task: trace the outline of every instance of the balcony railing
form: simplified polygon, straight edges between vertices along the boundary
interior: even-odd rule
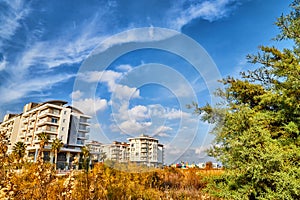
[[[77,138],[78,137],[80,139],[84,140],[88,140],[89,139],[89,135],[83,134],[78,134]]]
[[[85,128],[79,127],[78,130],[80,132],[89,132],[91,130],[89,128]]]
[[[59,111],[48,110],[44,111],[40,113],[39,113],[38,117],[41,118],[45,116],[49,116],[47,115],[52,116],[54,116],[59,117],[60,115],[60,111]]]
[[[84,145],[84,141],[80,140],[79,140],[75,143],[78,145]]]

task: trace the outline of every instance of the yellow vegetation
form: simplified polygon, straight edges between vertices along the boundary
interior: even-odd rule
[[[0,195],[0,199],[32,199],[63,200],[68,200],[109,199],[133,199],[211,199],[201,190],[206,186],[205,177],[219,174],[223,171],[221,170],[180,169],[173,168],[155,169],[150,169],[145,167],[137,166],[133,164],[119,165],[112,167],[102,164],[96,164],[93,169],[88,172],[81,170],[76,170],[70,171],[66,176],[60,176],[56,175],[52,164],[42,163],[28,163],[24,162],[21,170],[14,170],[14,165],[10,165],[11,169],[6,171],[6,176],[5,185],[2,184],[2,189]]]

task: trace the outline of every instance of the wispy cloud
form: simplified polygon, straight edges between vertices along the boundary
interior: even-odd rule
[[[0,104],[14,101],[29,95],[30,94],[34,93],[38,93],[39,95],[37,96],[40,96],[40,92],[49,89],[54,86],[54,85],[62,82],[67,81],[71,78],[75,76],[74,75],[66,74],[59,74],[53,76],[49,79],[47,76],[35,78],[34,79],[26,80],[26,83],[22,82],[23,80],[3,86],[0,87],[0,92],[1,96],[0,100]]]
[[[107,107],[107,103],[106,99],[97,98],[93,99],[91,98],[87,98],[89,99],[81,99],[73,101],[73,105],[77,108],[81,110],[84,113],[88,115],[92,115],[99,111],[105,110]]]
[[[129,31],[125,31],[115,35],[105,40],[101,44],[93,53],[93,55],[99,54],[116,45],[120,45],[125,43],[144,42],[150,42],[166,40],[167,39],[173,37],[179,33],[175,32],[165,31],[161,29],[157,29],[153,27],[148,27],[150,28],[140,28],[132,29]]]
[[[6,68],[7,64],[6,58],[3,56],[2,58],[0,53],[0,71],[4,70]]]
[[[73,91],[69,96],[71,96],[69,97],[75,100],[79,99],[83,96],[83,92],[79,91],[81,90],[75,90],[77,91]]]
[[[206,1],[196,2],[190,5],[188,8],[184,9],[182,8],[183,4],[178,4],[177,6],[179,7],[174,7],[174,12],[179,13],[179,17],[175,18],[175,20],[170,20],[170,26],[175,29],[180,30],[183,26],[187,24],[191,21],[195,19],[200,18],[210,21],[215,21],[220,19],[226,17],[238,2],[238,0],[204,0]]]
[[[9,102],[23,98],[34,93],[44,92],[48,89],[55,85],[68,80],[75,75],[62,72],[65,70],[57,70],[58,73],[53,73],[56,68],[62,66],[73,66],[74,64],[82,62],[99,43],[103,39],[102,36],[98,36],[91,27],[91,23],[95,23],[92,20],[91,22],[82,24],[80,28],[81,31],[74,35],[70,32],[49,40],[42,40],[35,38],[30,40],[24,39],[24,44],[25,48],[16,52],[14,57],[7,60],[5,55],[2,55],[2,58],[0,62],[0,71],[5,71],[5,79],[1,81],[0,90],[1,98],[0,102]],[[29,7],[22,1],[5,1],[5,2],[9,9],[7,12],[0,14],[0,21],[5,25],[0,30],[0,51],[1,49],[1,43],[5,40],[10,40],[17,30],[22,25],[19,23],[29,12]],[[24,35],[29,36],[24,38],[30,38],[30,32],[23,32]]]
[[[29,13],[30,12],[29,3],[24,0],[5,0],[1,3],[0,1],[0,5],[2,8],[0,14],[0,22],[1,26],[0,33],[0,50],[2,47],[2,45],[5,40],[9,40],[16,32],[20,25],[21,20],[26,17]]]

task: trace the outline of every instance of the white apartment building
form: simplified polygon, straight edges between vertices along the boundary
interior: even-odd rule
[[[111,144],[103,144],[101,150],[101,154],[105,156],[105,159],[119,162],[121,163],[128,162],[128,147],[129,145],[125,142],[119,142],[115,141]]]
[[[163,165],[164,161],[164,149],[163,145],[158,143],[158,139],[153,138],[146,135],[142,135],[134,138],[128,138],[129,143],[123,142],[119,142],[115,141],[111,144],[104,144],[98,145],[101,144],[94,141],[88,144],[91,152],[92,158],[96,158],[98,157],[97,161],[110,160],[122,163],[131,162],[138,163],[136,164],[142,165],[158,167]]]
[[[9,114],[5,116],[3,121],[0,125],[0,131],[5,133],[9,142],[8,152],[11,152],[13,147],[16,142],[21,141],[27,145],[27,152],[29,157],[34,157],[35,161],[39,148],[39,139],[38,135],[44,132],[49,135],[49,144],[45,146],[44,153],[44,159],[52,162],[53,158],[53,154],[51,151],[51,141],[56,138],[61,139],[64,145],[60,150],[58,157],[58,168],[66,168],[73,160],[75,156],[79,156],[82,146],[84,146],[85,142],[88,138],[89,128],[89,121],[90,117],[84,114],[76,108],[66,105],[68,102],[57,100],[41,103],[29,103],[24,106],[23,113],[15,115]]]
[[[2,123],[0,123],[0,133],[6,135],[6,140],[8,143],[8,151],[12,151],[12,145],[10,144],[13,144],[17,142],[18,131],[20,122],[21,116],[16,114],[8,114],[4,116],[4,119]]]
[[[101,143],[97,141],[89,141],[85,143],[85,144],[88,148],[90,152],[91,157],[91,161],[96,162],[103,161],[104,157],[103,158],[103,154],[101,154],[102,147],[102,143]]]
[[[158,166],[162,166],[164,162],[164,149],[163,145],[158,143],[158,139],[156,139],[147,135],[142,134],[141,136],[133,138],[128,138],[129,144],[129,149],[128,147],[129,155],[129,160],[132,162],[149,166],[153,166],[157,167]]]

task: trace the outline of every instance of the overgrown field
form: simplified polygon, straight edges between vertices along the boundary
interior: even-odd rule
[[[115,200],[120,199],[182,199],[215,199],[208,196],[203,190],[206,186],[206,177],[217,176],[224,172],[220,170],[182,169],[171,168],[153,169],[145,168],[133,165],[125,167],[131,171],[121,169],[113,168],[103,164],[98,164],[91,170],[87,171],[77,170],[71,171],[65,175],[56,175],[52,165],[44,163],[36,164],[32,163],[23,166],[22,170],[13,170],[9,172],[2,171],[2,183],[6,182],[1,190],[0,199],[26,199],[69,200],[74,199],[78,200],[99,199],[111,199]],[[7,176],[4,179],[3,175]]]

